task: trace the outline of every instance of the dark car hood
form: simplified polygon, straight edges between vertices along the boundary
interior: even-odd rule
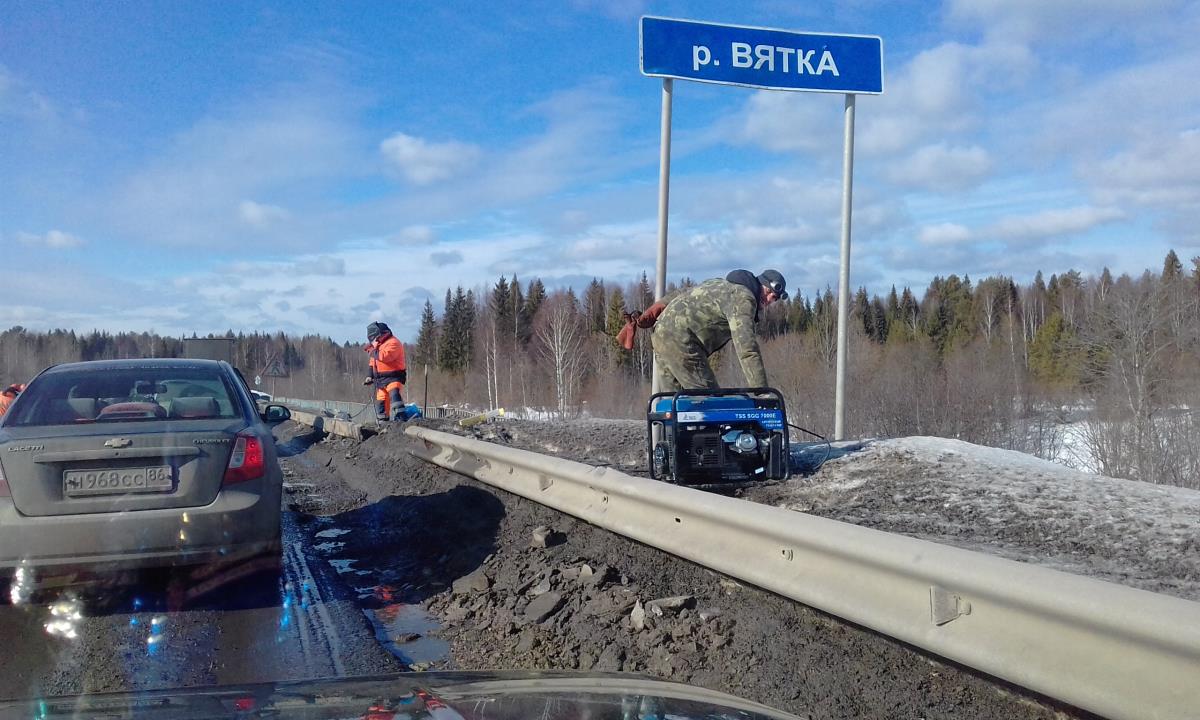
[[[438,672],[308,681],[296,681],[59,697],[0,703],[0,719],[150,717],[164,720],[218,718],[275,718],[395,720],[576,720],[583,718],[622,720],[659,720],[665,718],[697,718],[796,720],[795,716],[718,692],[626,674],[608,674],[549,672]]]

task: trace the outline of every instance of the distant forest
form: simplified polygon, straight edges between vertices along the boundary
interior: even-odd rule
[[[1137,276],[1086,276],[1072,269],[1020,285],[1009,277],[936,276],[919,296],[907,287],[875,295],[860,287],[852,299],[846,430],[853,437],[935,435],[1071,461],[1068,440],[1079,464],[1113,476],[1200,489],[1200,256],[1185,266],[1172,250],[1160,267]],[[488,407],[537,408],[565,416],[643,418],[651,367],[649,332],[639,332],[632,352],[615,342],[626,311],[644,309],[653,302],[652,284],[645,274],[629,285],[594,279],[585,288],[548,291],[540,279],[499,278],[491,287],[447,289],[440,311],[429,301],[425,305],[416,342],[408,346],[409,400]],[[769,378],[786,395],[793,422],[826,434],[832,429],[837,320],[836,296],[829,287],[810,296],[799,294],[768,309],[758,326]],[[290,373],[286,378],[264,378],[263,390],[292,397],[366,402],[365,356],[358,344],[339,344],[318,336],[230,333],[235,363],[250,379],[277,358]],[[0,334],[0,382],[24,381],[53,363],[107,358],[183,356],[184,340],[150,334],[28,330],[16,326]],[[733,354],[723,350],[712,361],[724,384],[743,383]],[[686,278],[668,292],[694,284]]]

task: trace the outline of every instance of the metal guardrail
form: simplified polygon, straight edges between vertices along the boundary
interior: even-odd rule
[[[792,511],[683,488],[602,468],[411,426],[403,434],[414,455],[647,544],[901,640],[1018,685],[1115,720],[1196,717],[1200,701],[1200,604]]]
[[[276,396],[272,401],[283,404],[292,408],[319,415],[331,415],[335,417],[342,413],[349,416],[349,420],[369,425],[375,425],[375,412],[373,406],[367,404],[343,401],[309,400]],[[477,416],[481,411],[445,405],[428,407],[425,416],[435,419],[456,419]]]

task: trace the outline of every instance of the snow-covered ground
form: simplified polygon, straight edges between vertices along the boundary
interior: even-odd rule
[[[1200,492],[1086,473],[1018,452],[980,446],[956,440],[930,437],[910,437],[863,442],[862,449],[834,457],[812,475],[796,477],[781,485],[753,490],[749,498],[801,511],[1163,593],[1200,601]]]
[[[1094,474],[1100,473],[1099,464],[1093,455],[1086,441],[1086,423],[1082,420],[1061,425],[1057,428],[1061,435],[1061,444],[1052,460],[1058,464],[1081,471]]]

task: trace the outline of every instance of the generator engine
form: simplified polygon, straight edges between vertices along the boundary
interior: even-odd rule
[[[690,390],[652,395],[648,405],[647,436],[651,477],[682,485],[711,485],[785,479],[788,475],[789,439],[783,396],[777,389],[765,388]]]

